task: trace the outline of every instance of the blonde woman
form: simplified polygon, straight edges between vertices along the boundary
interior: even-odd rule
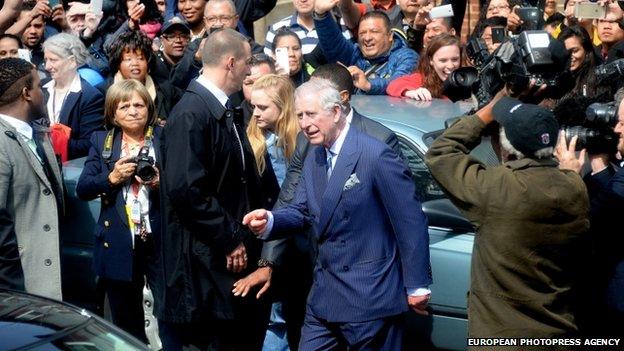
[[[257,80],[253,86],[251,94],[252,116],[247,129],[248,137],[254,153],[257,167],[262,179],[263,189],[266,195],[266,205],[272,207],[278,195],[280,186],[284,180],[289,162],[295,150],[296,137],[299,129],[294,107],[294,85],[288,77],[271,74]]]
[[[247,133],[261,178],[265,207],[272,208],[279,194],[280,188],[284,180],[289,163],[295,151],[296,140],[299,129],[294,107],[294,86],[292,81],[288,76],[269,74],[258,79],[251,89],[251,97],[252,115],[247,129]],[[271,315],[264,341],[263,349],[288,349],[286,327],[283,315],[281,302],[274,302],[271,308]],[[246,294],[253,285],[269,282],[273,266],[262,266],[245,278],[235,282],[233,293],[237,296],[242,293]],[[269,287],[265,285],[260,291],[257,296]]]

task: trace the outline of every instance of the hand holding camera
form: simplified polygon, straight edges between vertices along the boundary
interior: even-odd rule
[[[138,164],[134,162],[135,156],[127,156],[122,158],[121,158],[115,163],[113,171],[109,174],[108,179],[110,184],[114,186],[119,185],[124,183],[134,175]]]
[[[138,156],[128,156],[121,158],[115,163],[113,171],[109,174],[108,179],[111,185],[116,186],[125,183],[134,176],[137,181],[141,184],[144,184],[153,188],[159,186],[159,171],[154,165],[154,161],[153,157],[149,156],[149,150],[144,146],[139,152]]]

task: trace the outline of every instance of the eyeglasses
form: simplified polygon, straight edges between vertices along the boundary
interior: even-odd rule
[[[163,34],[162,37],[168,41],[172,42],[176,40],[182,41],[186,41],[190,40],[190,36],[186,34]]]
[[[489,12],[500,11],[511,8],[507,5],[501,5],[497,6],[494,6],[488,7],[487,12]]]
[[[215,23],[218,21],[222,23],[227,22],[231,20],[236,17],[235,15],[231,16],[223,15],[219,16],[217,16],[205,17],[205,18],[208,23]]]

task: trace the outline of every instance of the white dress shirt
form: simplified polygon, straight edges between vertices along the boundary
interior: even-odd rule
[[[81,90],[81,83],[79,74],[76,72],[75,76],[68,90],[65,94],[60,105],[55,107],[55,81],[53,80],[50,81],[42,87],[48,91],[49,97],[46,106],[47,111],[51,124],[59,123],[60,117],[60,113],[66,100],[67,96],[71,93],[79,93]]]

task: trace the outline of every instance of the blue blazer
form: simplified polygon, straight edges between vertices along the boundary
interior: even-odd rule
[[[73,92],[69,93],[61,109],[60,116],[60,123],[71,128],[71,134],[69,142],[69,159],[73,159],[87,156],[91,145],[90,138],[92,133],[99,130],[103,130],[104,96],[101,92],[90,84],[85,80],[81,78],[81,91],[77,93]],[[50,97],[46,89],[43,89],[46,104]]]
[[[91,138],[91,147],[76,189],[78,197],[83,200],[91,200],[97,197],[101,197],[101,209],[95,232],[94,255],[93,261],[96,274],[107,278],[128,281],[132,281],[133,274],[133,251],[131,235],[125,208],[125,201],[121,187],[112,188],[108,182],[108,175],[113,170],[115,162],[120,159],[121,149],[121,131],[116,129],[112,151],[112,155],[108,163],[101,156],[104,149],[104,143],[107,133],[103,131],[94,133]],[[150,193],[150,205],[149,214],[150,224],[155,245],[159,242],[161,225],[159,193],[153,189]],[[156,164],[160,159],[160,136],[162,129],[155,126],[154,131],[153,146],[156,153]]]
[[[385,144],[350,127],[328,184],[326,174],[326,156],[323,146],[314,146],[304,163],[302,178],[293,201],[287,206],[273,212],[274,224],[271,234],[275,234],[299,230],[308,223],[312,225],[318,241],[318,254],[314,270],[314,281],[308,299],[308,312],[329,322],[363,322],[398,314],[407,310],[406,290],[426,287],[432,283],[429,259],[429,242],[426,218],[416,197],[415,186],[409,172],[397,154]]]

